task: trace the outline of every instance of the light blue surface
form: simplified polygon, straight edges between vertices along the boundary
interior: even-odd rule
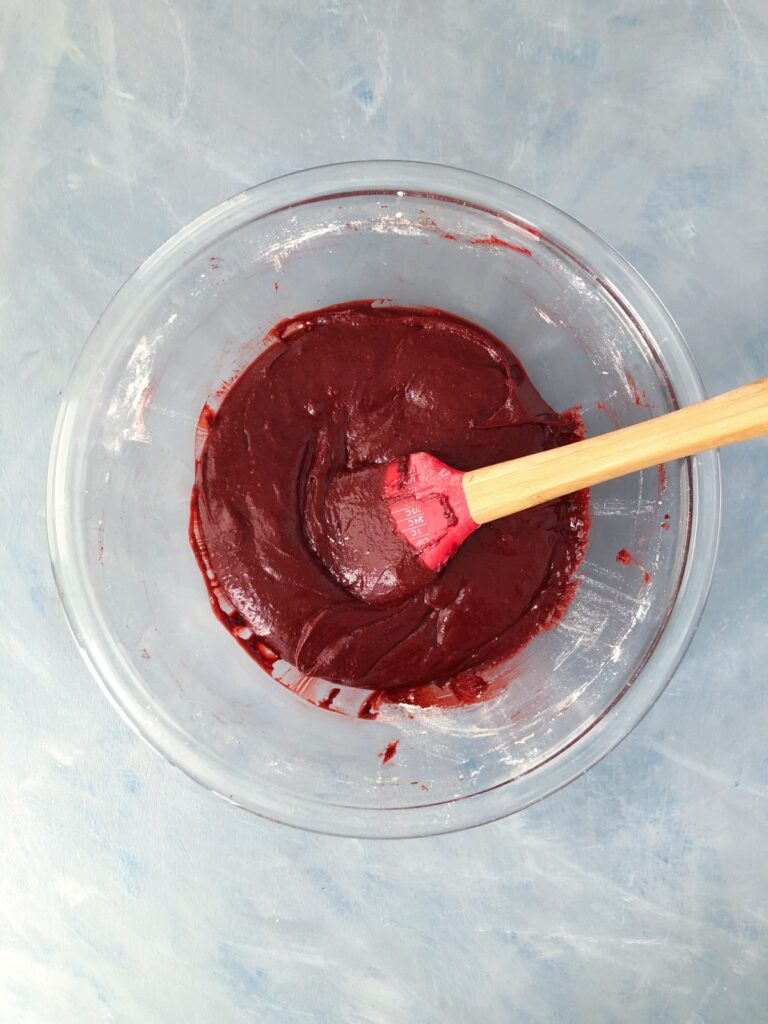
[[[129,272],[177,227],[241,187],[302,166],[342,159],[398,157],[443,161],[496,175],[541,194],[596,229],[634,262],[676,316],[712,392],[768,373],[768,8],[763,0],[516,0],[512,2],[371,2],[92,0],[4,1],[0,10],[0,399],[0,668],[4,706],[0,724],[0,1020],[5,1024],[250,1024],[254,1022],[516,1022],[758,1022],[768,1020],[768,450],[762,441],[724,452],[725,513],[722,550],[710,603],[692,648],[663,697],[635,733],[602,764],[555,797],[505,822],[456,836],[391,844],[319,838],[258,821],[214,798],[161,762],[119,721],[88,674],[67,632],[47,562],[44,501],[48,447],[61,389],[94,320]]]

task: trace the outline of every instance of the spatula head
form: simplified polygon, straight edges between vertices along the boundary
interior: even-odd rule
[[[337,474],[330,483],[325,499],[322,530],[313,530],[310,540],[316,552],[334,578],[348,590],[367,603],[375,605],[393,604],[406,599],[429,584],[447,561],[477,525],[469,514],[461,482],[463,474],[426,453],[416,453],[384,465],[372,466]]]
[[[389,464],[386,468],[384,480],[384,499],[392,522],[396,530],[418,554],[422,565],[437,572],[456,551],[460,545],[478,525],[469,513],[462,483],[464,474],[425,452],[419,452]]]

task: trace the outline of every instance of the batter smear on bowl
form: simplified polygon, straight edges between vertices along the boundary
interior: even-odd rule
[[[433,309],[393,307],[365,301],[324,308],[281,322],[270,334],[271,345],[234,380],[216,411],[204,408],[192,503],[190,537],[208,586],[214,610],[243,645],[266,666],[279,658],[312,675],[349,686],[383,690],[447,683],[505,659],[562,616],[575,592],[574,574],[583,557],[589,525],[587,491],[484,525],[469,538],[441,572],[431,574],[385,604],[367,602],[323,561],[335,533],[352,525],[326,519],[327,496],[346,472],[382,465],[420,450],[464,471],[570,443],[582,437],[582,424],[575,412],[557,413],[540,397],[518,360],[489,332],[451,314]]]

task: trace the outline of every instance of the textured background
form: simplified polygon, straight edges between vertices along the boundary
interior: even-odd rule
[[[759,441],[724,453],[725,513],[722,550],[711,601],[690,652],[662,699],[629,739],[585,778],[514,819],[457,836],[389,844],[316,838],[253,819],[197,788],[144,747],[111,711],[75,651],[57,601],[47,558],[44,507],[47,452],[60,392],[90,327],[128,272],[181,225],[240,188],[285,171],[332,160],[393,156],[443,161],[490,173],[537,192],[595,228],[632,260],[662,296],[685,333],[711,392],[768,373],[768,8],[764,0],[476,0],[469,2],[311,0],[2,0],[0,7],[0,617],[0,1020],[5,1024],[241,1024],[245,1022],[564,1022],[756,1022],[768,1020],[768,447]]]

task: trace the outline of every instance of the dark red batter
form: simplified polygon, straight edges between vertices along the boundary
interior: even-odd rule
[[[235,380],[216,411],[202,417],[207,436],[197,464],[190,534],[217,611],[242,644],[261,660],[285,659],[305,673],[352,686],[377,689],[409,687],[467,677],[513,653],[562,614],[573,593],[572,576],[583,556],[588,526],[588,497],[582,493],[483,526],[469,538],[436,578],[430,575],[417,592],[385,605],[370,604],[353,594],[329,572],[318,554],[333,525],[324,520],[328,490],[344,471],[379,465],[415,451],[426,451],[462,471],[573,442],[580,436],[580,424],[574,414],[556,414],[538,394],[515,357],[487,331],[447,313],[358,302],[307,313],[278,325],[271,334],[274,343]]]

